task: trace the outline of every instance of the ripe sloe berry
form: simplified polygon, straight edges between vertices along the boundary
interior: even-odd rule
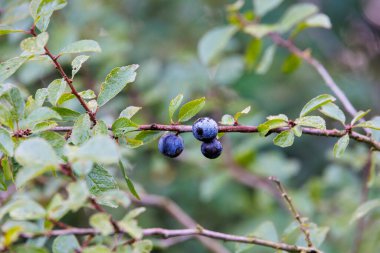
[[[203,117],[205,118],[200,118],[196,121],[195,122],[192,127],[192,131],[195,138],[201,141],[208,142],[212,141],[217,135],[218,131],[218,126],[216,122],[212,119],[207,117]]]
[[[184,143],[182,137],[174,134],[167,134],[165,135],[164,135],[159,139],[158,146],[159,151],[166,156],[173,158],[179,156],[182,152],[184,148]]]
[[[219,157],[222,152],[223,148],[221,143],[219,140],[215,139],[214,139],[210,142],[204,142],[201,146],[201,151],[204,156],[210,159],[214,159],[218,157]]]

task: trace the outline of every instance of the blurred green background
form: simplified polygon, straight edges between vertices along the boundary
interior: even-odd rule
[[[224,113],[232,114],[250,105],[253,110],[241,119],[241,123],[256,125],[264,121],[266,115],[283,113],[292,118],[297,117],[304,104],[313,97],[323,93],[331,93],[314,70],[305,63],[294,73],[287,75],[281,72],[281,64],[289,54],[285,49],[279,49],[269,72],[262,76],[244,67],[244,51],[251,38],[247,35],[239,33],[228,44],[223,61],[218,69],[209,69],[201,64],[197,52],[197,46],[201,37],[212,28],[228,23],[225,8],[232,1],[212,0],[145,0],[121,0],[117,1],[97,0],[72,1],[64,9],[55,13],[48,30],[50,37],[48,46],[54,53],[70,42],[81,39],[94,39],[102,46],[102,53],[93,55],[78,74],[75,84],[79,89],[92,88],[98,91],[101,83],[112,68],[135,63],[139,65],[137,81],[98,113],[98,117],[111,123],[125,107],[131,105],[144,107],[134,120],[138,123],[169,123],[167,109],[170,100],[179,93],[183,93],[186,101],[206,95],[206,106],[200,115],[209,116],[219,121]],[[322,248],[327,252],[350,252],[354,244],[356,225],[349,222],[360,201],[361,187],[361,170],[367,158],[367,147],[351,142],[348,152],[339,160],[332,158],[332,148],[336,139],[303,135],[292,147],[284,149],[274,146],[270,140],[274,137],[262,138],[255,134],[227,134],[222,139],[226,149],[218,160],[208,160],[200,154],[200,143],[189,134],[183,134],[186,148],[182,156],[174,160],[161,156],[154,143],[129,151],[128,156],[132,168],[129,176],[148,192],[171,198],[204,227],[228,233],[248,234],[267,221],[272,221],[280,237],[292,220],[291,214],[270,194],[261,188],[244,186],[232,176],[233,166],[264,178],[271,175],[277,176],[289,190],[299,211],[321,227],[330,228]],[[314,56],[322,62],[356,107],[363,110],[372,109],[369,118],[380,113],[380,75],[378,70],[380,62],[380,4],[375,0],[362,1],[356,0],[337,1],[319,0],[313,2],[330,17],[333,26],[332,30],[312,29],[302,33],[295,42],[300,48],[310,48]],[[26,93],[34,93],[37,88],[45,87],[58,76],[52,64],[29,62],[18,71],[11,81],[25,88]],[[179,224],[163,211],[151,207],[139,220],[143,227],[181,228]],[[380,245],[380,221],[378,212],[370,216],[371,224],[365,229],[361,252],[377,252]],[[21,18],[11,13],[28,12],[28,2],[19,0],[1,0],[0,5],[1,21]],[[0,61],[5,60],[19,54],[18,44],[24,35],[16,34],[0,38]],[[197,240],[190,240],[163,250],[165,252],[208,252]],[[265,21],[277,20],[288,7],[296,2],[308,2],[287,0],[266,17]],[[265,223],[261,227],[261,236],[270,239],[275,238],[272,226]],[[378,197],[380,184],[378,178],[369,191],[370,198]],[[79,223],[85,213],[80,212],[65,218],[68,222]],[[27,29],[31,23],[31,18],[18,21],[18,26]],[[67,55],[60,60],[69,71],[72,58]],[[245,252],[274,252],[259,246]],[[243,10],[252,10],[252,2],[247,0]],[[235,243],[222,243],[234,250]],[[333,123],[328,122],[328,128],[339,127]],[[122,216],[115,209],[115,215]]]

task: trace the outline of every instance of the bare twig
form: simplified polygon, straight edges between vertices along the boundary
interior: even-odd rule
[[[291,198],[287,193],[285,189],[277,178],[272,176],[273,177],[269,177],[269,180],[273,181],[276,185],[278,189],[281,193],[284,199],[288,205],[289,209],[296,220],[299,224],[299,227],[302,233],[303,233],[305,237],[305,241],[307,242],[308,247],[313,247],[312,241],[311,241],[309,232],[306,228],[306,226],[302,219],[300,215],[293,204]]]
[[[134,203],[145,206],[153,206],[161,208],[167,212],[182,225],[187,228],[192,228],[197,226],[197,223],[184,211],[179,207],[176,203],[169,199],[161,196],[149,194],[145,194],[140,196],[142,198],[139,200],[132,198],[131,199]],[[229,251],[217,242],[208,238],[200,237],[196,237],[200,242],[211,251],[217,253],[228,253]]]
[[[311,247],[305,247],[283,243],[278,242],[274,242],[262,239],[256,237],[252,237],[240,236],[222,233],[202,228],[198,226],[199,227],[194,228],[184,229],[176,229],[152,228],[148,228],[143,230],[143,237],[152,236],[161,236],[164,238],[169,238],[185,236],[194,236],[196,235],[226,241],[250,244],[254,244],[275,249],[289,252],[310,253],[320,253],[320,251]],[[100,231],[92,228],[69,228],[71,229],[53,230],[41,233],[32,234],[24,233],[19,236],[26,238],[33,238],[41,236],[51,237],[54,236],[67,235],[71,234],[78,235],[95,235],[100,234]]]

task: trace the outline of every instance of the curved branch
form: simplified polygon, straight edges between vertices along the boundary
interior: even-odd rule
[[[161,208],[167,212],[175,219],[184,226],[187,228],[197,227],[197,223],[174,202],[167,198],[161,196],[149,194],[145,194],[140,196],[141,199],[139,200],[131,197],[130,199],[135,203],[139,205],[148,206],[153,206]],[[227,253],[230,252],[217,242],[208,238],[201,237],[197,237],[203,245],[213,252],[218,253]]]
[[[170,238],[184,236],[197,236],[195,235],[211,238],[225,241],[242,243],[260,245],[266,247],[272,248],[277,250],[281,250],[289,252],[310,253],[322,253],[317,249],[309,247],[305,247],[278,242],[275,242],[262,239],[255,237],[250,237],[227,234],[205,229],[201,227],[195,227],[197,228],[181,229],[173,229],[155,228],[151,228],[143,229],[143,237],[152,236],[161,236],[164,238]],[[92,228],[68,228],[70,229],[53,230],[42,233],[34,234],[21,234],[20,236],[24,238],[33,238],[41,236],[46,236],[48,237],[64,235],[95,235],[100,234],[100,231]]]

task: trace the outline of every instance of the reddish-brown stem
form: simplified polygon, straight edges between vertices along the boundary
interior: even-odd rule
[[[63,69],[62,65],[58,62],[59,55],[56,56],[51,53],[49,49],[48,49],[46,45],[44,48],[45,52],[45,56],[46,54],[52,61],[55,66],[56,69],[58,70],[62,77],[66,82],[69,86],[73,95],[76,97],[81,105],[85,110],[88,114],[93,124],[95,125],[97,121],[95,113],[92,112],[84,100],[80,95],[76,89],[73,84],[73,80],[67,76],[67,75]],[[35,37],[37,36],[34,25],[30,30],[30,34],[34,36]]]
[[[155,124],[140,125],[136,131],[148,130],[161,131],[171,131],[180,133],[192,131],[192,125],[171,125],[157,124],[153,123]],[[303,134],[319,136],[334,137],[341,137],[348,133],[346,130],[328,129],[323,130],[319,129],[303,127],[302,130]],[[219,132],[225,132],[254,133],[259,133],[257,126],[251,126],[239,125],[237,126],[219,126],[218,129]],[[380,150],[380,143],[369,136],[364,135],[353,131],[348,132],[350,138],[356,140],[356,141],[365,143],[372,147],[376,150]],[[66,132],[72,130],[72,127],[55,127],[50,129],[51,131],[62,132]],[[268,133],[279,133],[284,131],[289,130],[289,127],[283,127],[281,128],[273,129]],[[108,128],[111,129],[111,127]]]

